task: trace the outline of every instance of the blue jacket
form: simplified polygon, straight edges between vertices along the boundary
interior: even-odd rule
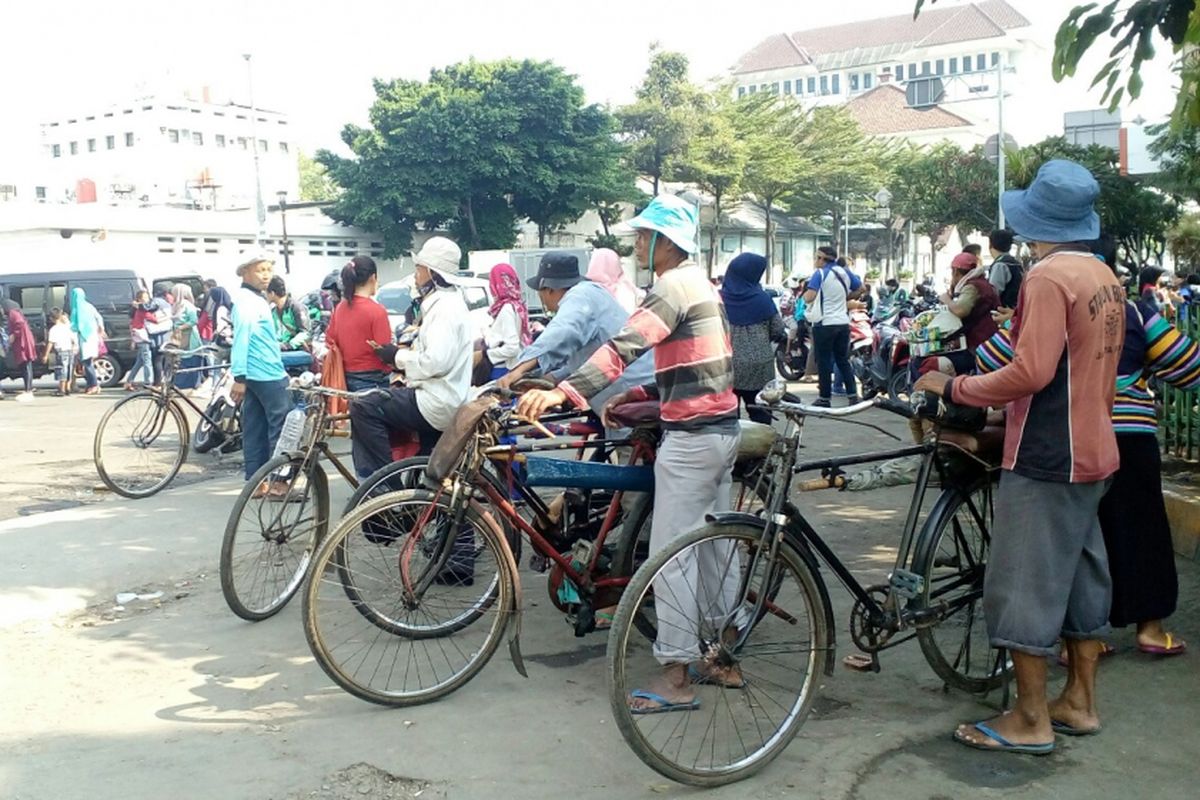
[[[232,316],[233,330],[233,340],[231,354],[231,368],[235,378],[256,381],[275,381],[286,378],[277,336],[269,304],[261,295],[243,286],[235,292]]]

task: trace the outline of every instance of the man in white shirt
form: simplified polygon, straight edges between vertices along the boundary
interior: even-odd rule
[[[420,297],[421,319],[418,335],[410,349],[388,344],[377,348],[381,359],[406,375],[406,387],[388,389],[386,396],[374,394],[351,403],[353,458],[357,474],[364,478],[391,461],[390,433],[401,431],[416,433],[421,441],[420,453],[428,454],[461,405],[466,401],[471,383],[473,337],[465,304],[453,282],[461,257],[461,251],[455,243],[443,237],[433,237],[427,241],[415,257],[415,286]]]

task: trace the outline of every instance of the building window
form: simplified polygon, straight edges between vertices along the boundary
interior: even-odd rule
[[[240,148],[244,150],[248,149],[248,140],[244,137],[237,137],[237,143]]]
[[[224,135],[219,134],[215,136],[215,141],[216,147],[220,148],[224,148],[226,145],[226,140]]]
[[[795,81],[795,93],[798,95],[802,95],[804,92],[804,82],[803,78],[796,78]]]
[[[61,145],[57,144],[52,144],[52,157],[57,158],[61,157]]]
[[[134,144],[134,133],[130,132],[126,132],[124,136],[125,138],[125,147],[132,147]]]
[[[823,96],[829,94],[829,81],[827,75],[820,75],[820,92]]]
[[[965,56],[962,60],[962,70],[963,74],[972,72],[972,60],[971,56]]]
[[[951,57],[949,60],[949,74],[954,75],[958,73],[958,57]]]
[[[108,135],[105,137],[106,145],[106,149],[111,150],[115,149],[115,135]]]
[[[872,88],[873,84],[873,74],[868,72],[863,74],[863,84],[864,90],[868,90]]]
[[[859,81],[860,79],[858,73],[851,73],[849,76],[849,90],[853,93],[859,91]]]
[[[897,64],[895,68],[895,79],[898,81],[903,81],[905,76],[903,64]]]
[[[260,152],[266,152],[268,149],[268,142],[265,140],[258,140],[258,148]]]
[[[37,200],[42,201],[46,199],[46,186],[36,186],[35,189],[35,196]]]
[[[811,95],[816,93],[816,77],[809,77],[807,80],[807,93]]]
[[[74,141],[69,143],[69,151],[72,156],[78,154],[78,142]]]
[[[916,78],[918,74],[918,68],[916,63],[909,63],[908,68],[907,74],[909,80]]]
[[[739,86],[737,92],[738,99],[744,97],[746,92],[746,86]],[[220,141],[217,146],[221,146]],[[222,137],[218,137],[219,140]]]
[[[783,91],[785,95],[792,95],[792,80],[785,80],[783,83]]]
[[[167,131],[169,143],[179,143],[179,131],[176,129],[170,129]]]
[[[991,61],[990,59],[991,66],[995,67],[999,65],[1000,56],[999,52],[992,52],[991,55]]]
[[[751,96],[752,95],[757,93],[757,86],[752,85],[748,87],[748,92]]]
[[[840,94],[840,74],[835,73],[832,77],[832,94],[836,95]]]
[[[984,71],[986,68],[986,58],[985,54],[981,53],[976,56],[976,71]]]
[[[771,86],[771,93],[774,95],[778,95],[780,91],[780,85],[778,82],[774,82]]]
[[[935,63],[935,74],[940,76],[940,75],[944,74],[945,63],[943,59],[937,59]]]
[[[192,141],[194,145],[199,146],[203,146],[204,142],[202,132],[192,132]]]
[[[927,61],[922,62],[921,69],[921,76],[927,76],[931,74],[931,62]]]
[[[87,148],[88,152],[96,152],[96,139],[90,137],[87,141]]]

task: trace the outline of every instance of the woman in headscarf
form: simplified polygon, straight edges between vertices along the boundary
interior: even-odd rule
[[[187,284],[177,283],[170,288],[173,297],[172,310],[173,333],[171,339],[172,344],[184,350],[194,350],[203,345],[197,329],[199,312],[191,289]],[[200,355],[192,355],[181,360],[175,382],[176,387],[183,389],[195,389],[200,380],[200,372],[187,371],[203,366],[204,358]]]
[[[604,286],[630,315],[640,303],[645,293],[641,290],[626,276],[618,254],[611,249],[599,248],[592,255],[586,275],[587,279]]]
[[[18,304],[10,300],[4,300],[0,305],[8,333],[8,350],[24,383],[24,391],[16,396],[17,401],[27,402],[32,400],[33,363],[37,356],[37,349],[33,334]]]
[[[727,268],[720,291],[730,329],[732,345],[733,388],[740,400],[747,405],[747,413],[750,419],[757,422],[770,423],[770,414],[764,410],[751,408],[757,394],[775,375],[775,343],[787,339],[787,333],[775,304],[760,283],[767,265],[765,257],[751,253],[742,253],[733,259]]]
[[[489,311],[492,318],[492,323],[475,355],[475,373],[473,383],[480,385],[499,378],[506,374],[519,363],[522,350],[532,341],[529,325],[527,308],[522,295],[519,278],[514,268],[505,262],[494,266],[489,275],[489,283],[493,301]]]
[[[71,327],[78,339],[80,350],[80,357],[86,383],[85,394],[97,394],[100,390],[93,366],[94,359],[100,355],[100,350],[105,334],[103,319],[94,305],[87,301],[85,291],[80,287],[74,287],[71,292],[71,304],[70,313]]]
[[[212,322],[213,328],[212,340],[217,346],[228,348],[232,342],[232,321],[231,317],[233,302],[231,295],[224,287],[214,286],[207,291],[205,298],[204,311]]]

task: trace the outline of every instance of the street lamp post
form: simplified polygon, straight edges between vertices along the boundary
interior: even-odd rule
[[[277,193],[281,217],[282,231],[282,245],[285,273],[290,275],[290,244],[287,232],[286,224],[287,192],[280,189]]]
[[[243,54],[247,67],[251,129],[251,146],[255,176],[257,228],[256,245],[262,247],[267,238],[266,227],[266,210],[262,194],[262,187],[258,149],[257,125],[256,120],[257,113],[254,100],[253,83],[252,54]]]
[[[892,270],[893,248],[892,221],[891,217],[890,204],[893,198],[892,194],[885,186],[874,195],[874,199],[879,208],[879,216],[885,224],[887,240],[887,256],[885,278],[890,275]]]

